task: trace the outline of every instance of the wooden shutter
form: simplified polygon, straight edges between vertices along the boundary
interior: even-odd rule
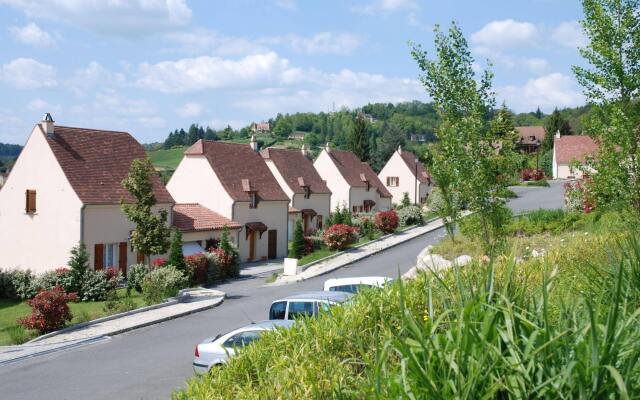
[[[25,196],[26,202],[25,209],[26,213],[35,213],[36,211],[36,191],[34,190],[26,190],[26,192]]]
[[[386,186],[390,186],[390,177],[386,177]]]
[[[95,244],[94,249],[94,270],[102,270],[104,267],[104,244]]]
[[[119,269],[126,278],[127,268],[127,247],[128,247],[126,242],[120,242],[119,245],[119,258],[118,263]]]

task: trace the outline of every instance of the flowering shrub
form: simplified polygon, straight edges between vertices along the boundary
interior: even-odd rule
[[[129,267],[127,273],[127,278],[128,290],[133,289],[137,291],[138,293],[142,293],[142,283],[145,277],[151,270],[147,265],[141,264],[136,264]]]
[[[314,239],[313,241],[312,237],[306,237],[304,238],[305,244],[305,249],[304,247],[305,253],[305,255],[307,255],[313,252],[315,248]]]
[[[409,205],[411,206],[404,207],[397,213],[400,223],[405,226],[414,225],[421,225],[423,222],[423,216],[422,211],[420,207],[413,205]]]
[[[55,270],[46,272],[36,277],[32,284],[36,291],[45,290],[50,290],[57,286],[61,286],[65,292],[69,292],[73,291],[74,285],[73,279],[71,275],[71,271],[67,268],[58,268]]]
[[[53,289],[40,291],[33,299],[27,301],[32,308],[32,314],[24,318],[18,319],[18,323],[28,329],[35,329],[42,333],[50,332],[63,327],[66,322],[72,320],[72,314],[67,303],[69,301],[76,301],[77,297],[75,293],[67,294],[61,286],[55,286]]]
[[[99,301],[106,300],[109,293],[115,290],[122,280],[122,274],[114,268],[108,268],[103,271],[94,271],[90,270],[85,273],[79,295],[80,301]]]
[[[595,209],[596,205],[594,197],[589,190],[590,180],[586,179],[582,181],[567,182],[564,186],[565,190],[564,198],[565,208],[569,211],[581,211],[579,212],[589,213]]]
[[[142,284],[142,294],[145,301],[149,305],[158,303],[167,298],[176,296],[179,290],[188,286],[188,280],[185,275],[174,267],[170,265],[156,268],[146,275]]]
[[[19,300],[25,300],[34,297],[37,293],[37,288],[34,281],[36,279],[30,270],[6,270],[4,271],[0,271],[0,298],[5,298]]]
[[[202,284],[206,283],[207,281],[208,260],[203,253],[199,253],[185,257],[185,261],[187,273],[189,277],[193,283]]]
[[[528,169],[523,169],[521,172],[521,177],[523,181],[538,181],[544,179],[545,174],[543,170],[541,169],[532,169],[526,168]]]
[[[341,250],[356,242],[358,238],[359,229],[343,224],[336,224],[326,229],[323,234],[323,239],[326,246],[333,250]]]
[[[217,279],[223,279],[237,277],[239,274],[239,263],[237,255],[233,253],[230,253],[221,248],[217,248],[212,251],[212,256],[211,260],[215,265],[217,272]]]
[[[162,267],[166,265],[167,261],[165,258],[160,257],[155,259],[154,259],[152,263],[153,267],[158,268],[158,267]]]
[[[376,214],[375,219],[375,227],[384,233],[392,233],[396,230],[398,226],[399,220],[398,216],[395,210],[390,210],[388,211],[381,211]]]

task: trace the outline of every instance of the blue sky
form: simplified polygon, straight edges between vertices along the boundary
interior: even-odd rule
[[[417,79],[419,72],[406,44],[411,39],[431,50],[435,23],[447,28],[451,20],[459,21],[481,69],[489,58],[494,65],[496,97],[517,112],[579,105],[585,102],[571,72],[571,65],[582,62],[576,48],[585,42],[577,22],[581,17],[580,2],[564,0],[459,1],[405,0],[245,0],[223,1],[157,0],[0,0],[0,142],[24,143],[33,125],[49,110],[58,124],[129,131],[142,142],[162,141],[169,131],[195,122],[221,129],[228,124],[238,127],[282,113],[301,111],[327,111],[344,106],[352,108],[371,102],[392,102],[429,99]]]

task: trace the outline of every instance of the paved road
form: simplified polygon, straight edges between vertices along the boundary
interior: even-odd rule
[[[274,300],[295,291],[321,290],[324,280],[333,277],[368,275],[398,276],[398,272],[403,273],[415,264],[415,257],[425,246],[436,243],[445,233],[440,229],[326,275],[290,285],[274,287],[262,287],[265,277],[255,276],[221,285],[219,289],[227,292],[228,298],[222,306],[214,309],[120,335],[99,343],[28,360],[0,368],[1,399],[36,399],[40,398],[57,399],[159,399],[168,398],[173,389],[181,387],[192,374],[191,364],[194,347],[202,338],[214,335],[248,323],[266,318],[268,305]],[[550,189],[521,187],[515,189],[521,197],[509,203],[515,212],[540,208],[557,208],[562,206],[562,184],[554,183]]]

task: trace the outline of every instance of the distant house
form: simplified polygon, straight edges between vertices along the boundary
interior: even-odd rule
[[[363,117],[367,122],[372,123],[377,122],[377,119],[370,114],[362,113]]]
[[[169,191],[179,203],[196,203],[217,214],[236,223],[241,227],[236,233],[239,252],[242,261],[252,261],[285,257],[287,253],[287,226],[289,198],[282,189],[258,152],[258,146],[254,136],[249,145],[200,140],[186,150],[184,156],[167,185]]]
[[[309,233],[322,227],[324,217],[329,216],[331,209],[331,192],[314,167],[312,162],[308,157],[308,153],[304,145],[301,150],[268,148],[261,151],[261,155],[283,190],[290,199],[289,207],[289,241],[292,238],[295,220],[302,218],[304,232]]]
[[[185,203],[183,204],[176,204],[173,208],[173,215],[172,221],[174,226],[181,231],[183,244],[183,254],[186,256],[202,252],[218,246],[224,227],[228,228],[230,240],[234,243],[236,242],[241,226],[238,222],[233,221],[197,203]]]
[[[252,133],[259,134],[263,134],[270,133],[271,129],[270,123],[268,122],[263,122],[265,121],[258,123],[252,123],[250,127]]]
[[[575,162],[583,164],[588,156],[593,155],[598,149],[598,145],[591,137],[583,135],[569,135],[561,136],[557,132],[554,141],[552,167],[554,179],[581,179],[584,173],[579,169],[573,168],[571,165]]]
[[[411,142],[425,142],[426,140],[426,135],[422,134],[411,134],[409,138]]]
[[[381,210],[387,210],[391,208],[392,195],[381,182],[378,177],[368,164],[359,160],[355,154],[349,151],[331,149],[328,143],[314,162],[314,166],[331,191],[331,209],[334,210],[337,206],[346,207],[354,213]]]
[[[398,148],[392,155],[378,175],[381,181],[392,195],[392,199],[393,203],[398,204],[402,202],[405,192],[413,204],[421,204],[425,203],[432,188],[432,180],[430,175],[414,153],[404,150],[399,145]]]
[[[3,268],[28,269],[40,273],[67,265],[71,248],[81,242],[85,243],[90,256],[90,264],[95,270],[113,266],[125,273],[127,266],[140,260],[140,255],[135,253],[129,241],[130,233],[135,227],[121,211],[120,202],[133,202],[133,197],[120,184],[128,174],[132,160],[146,157],[144,149],[129,133],[57,126],[47,113],[43,120],[35,126],[15,164],[7,181],[0,192],[0,261]],[[156,174],[152,177],[153,190],[157,203],[156,210],[164,209],[169,213],[174,202]]]
[[[540,126],[520,126],[515,128],[518,134],[518,138],[516,144],[516,148],[525,153],[532,153],[536,152],[541,145],[544,140],[546,133],[544,127]]]
[[[294,132],[288,136],[288,139],[295,140],[304,140],[305,136],[307,133],[308,132],[300,131],[296,131]]]

